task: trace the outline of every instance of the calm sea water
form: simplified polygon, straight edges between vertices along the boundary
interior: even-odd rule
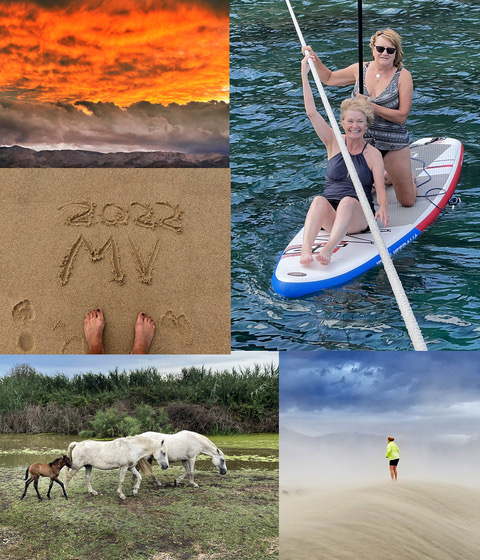
[[[269,282],[279,255],[302,224],[313,195],[320,193],[325,173],[326,153],[304,113],[300,75],[301,48],[284,1],[278,0],[231,0],[231,144],[232,188],[232,345],[233,349],[301,350],[324,349],[375,350],[409,350],[412,346],[382,265],[378,266],[345,286],[290,301],[274,294]],[[462,203],[442,216],[418,239],[393,258],[429,350],[480,350],[480,63],[480,3],[476,0],[400,0],[394,3],[389,0],[364,1],[365,60],[369,60],[368,39],[378,29],[390,26],[402,35],[405,55],[404,62],[413,75],[415,87],[413,106],[408,122],[412,140],[432,136],[450,136],[461,140],[465,149],[463,172],[456,192]],[[303,35],[332,70],[357,61],[357,1],[338,0],[292,1]],[[327,94],[334,110],[351,93],[349,88],[327,88]]]

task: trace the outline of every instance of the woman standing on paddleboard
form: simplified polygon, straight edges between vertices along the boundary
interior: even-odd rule
[[[313,261],[312,246],[318,233],[322,228],[330,233],[329,240],[315,257],[321,264],[328,265],[334,250],[346,233],[358,233],[367,229],[367,222],[352,181],[350,177],[333,130],[326,122],[316,109],[308,75],[309,71],[308,56],[302,60],[302,79],[306,112],[318,136],[327,148],[328,159],[326,177],[323,196],[314,197],[305,221],[300,264],[307,265]],[[385,226],[389,225],[388,205],[383,176],[384,168],[380,152],[365,141],[364,136],[368,126],[373,122],[374,114],[369,101],[361,97],[345,99],[341,106],[341,124],[345,131],[344,140],[373,212],[372,189],[375,185],[378,202],[380,206],[374,218],[380,218]]]
[[[389,460],[389,466],[391,478],[393,480],[397,480],[397,467],[399,460],[399,450],[397,445],[394,441],[394,437],[388,437],[387,439],[388,443],[387,447],[386,456]]]
[[[405,123],[411,109],[413,93],[413,82],[410,72],[403,67],[403,53],[400,35],[391,29],[384,29],[375,33],[371,38],[370,45],[373,61],[363,63],[363,76],[364,90],[371,101],[375,115],[375,119],[366,136],[382,153],[385,169],[388,175],[388,182],[392,182],[398,202],[405,206],[412,206],[416,201],[417,189],[412,176],[411,169],[408,131]],[[324,84],[334,86],[343,86],[355,83],[354,94],[360,98],[358,85],[359,75],[359,65],[356,63],[337,71],[330,71],[315,54],[309,45],[302,50],[309,50],[320,78]]]

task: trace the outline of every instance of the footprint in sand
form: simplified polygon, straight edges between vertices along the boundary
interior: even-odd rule
[[[30,300],[25,299],[15,304],[12,310],[12,316],[14,320],[18,322],[25,323],[35,318],[35,314],[33,306]]]
[[[33,305],[29,299],[23,299],[14,305],[12,312],[12,317],[15,322],[24,325],[28,322],[35,320],[35,313]],[[32,334],[23,330],[19,335],[17,341],[17,345],[23,353],[30,353],[33,349],[35,345],[35,340]]]
[[[191,325],[183,314],[176,316],[172,311],[168,311],[161,319],[159,324],[160,344],[162,348],[170,353],[184,353],[186,347],[190,346],[193,342],[192,331],[192,327]]]
[[[86,350],[85,341],[83,337],[76,335],[70,333],[67,326],[66,322],[61,318],[53,325],[52,329],[58,336],[62,345],[60,353],[63,354],[83,354]]]
[[[85,354],[86,350],[83,337],[78,336],[73,336],[70,338],[66,339],[62,347],[62,354]]]
[[[35,343],[34,337],[29,333],[27,332],[22,332],[19,337],[18,340],[18,345],[23,352],[28,353],[32,351],[34,347]]]

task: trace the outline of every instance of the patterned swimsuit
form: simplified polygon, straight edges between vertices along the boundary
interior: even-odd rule
[[[367,130],[364,136],[366,140],[373,144],[376,148],[383,152],[398,150],[402,149],[409,145],[409,136],[407,128],[405,124],[400,124],[389,121],[375,114],[374,122]],[[372,102],[389,109],[398,109],[399,105],[399,95],[398,84],[401,68],[398,68],[390,82],[377,98],[372,98]],[[363,77],[365,95],[369,96],[365,83],[365,77],[369,62],[364,66]],[[357,79],[352,96],[354,96],[359,91]]]

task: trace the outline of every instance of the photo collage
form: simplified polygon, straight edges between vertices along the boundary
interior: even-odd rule
[[[480,5],[474,0],[371,0],[229,0],[0,0],[0,560],[382,560],[387,554],[401,560],[477,560],[480,556],[480,239],[480,75]]]

